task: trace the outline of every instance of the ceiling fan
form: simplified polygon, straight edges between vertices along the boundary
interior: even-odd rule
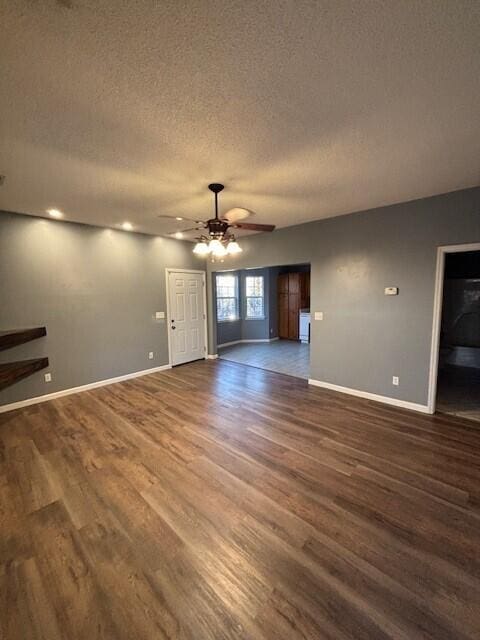
[[[213,258],[220,258],[228,254],[234,254],[242,251],[230,229],[241,229],[255,231],[271,232],[275,229],[275,225],[258,224],[245,222],[241,221],[252,213],[249,210],[238,208],[233,209],[226,213],[224,217],[220,218],[218,212],[218,194],[224,189],[224,185],[219,183],[212,183],[207,186],[214,193],[215,201],[215,217],[205,221],[199,220],[195,220],[196,225],[202,225],[175,232],[173,235],[177,235],[193,231],[206,231],[198,238],[193,252],[199,255],[206,255],[211,254]],[[176,221],[184,218],[175,217]],[[162,217],[171,217],[169,216],[159,216]]]

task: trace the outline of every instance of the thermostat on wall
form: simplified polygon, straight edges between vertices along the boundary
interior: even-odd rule
[[[398,291],[398,287],[386,287],[384,291],[385,295],[389,295],[392,296],[398,295],[399,289]]]

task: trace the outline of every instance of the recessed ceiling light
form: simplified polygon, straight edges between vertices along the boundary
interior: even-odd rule
[[[125,222],[123,223],[122,224],[122,229],[126,230],[127,231],[131,231],[133,229],[133,225],[129,222]]]
[[[180,239],[184,238],[183,237],[183,233],[181,232],[176,232],[175,234],[175,238]]]
[[[63,214],[60,210],[53,208],[49,209],[48,208],[47,212],[51,217],[56,218],[58,219],[63,217]]]
[[[175,219],[178,221],[182,221],[184,219],[181,217],[176,217]]]

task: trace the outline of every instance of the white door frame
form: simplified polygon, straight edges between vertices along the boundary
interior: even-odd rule
[[[175,268],[165,268],[166,290],[167,326],[168,348],[169,365],[172,366],[171,348],[171,337],[170,328],[171,324],[170,311],[170,301],[169,278],[169,273],[183,273],[202,274],[203,301],[204,307],[204,359],[207,359],[208,355],[208,335],[207,312],[206,278],[206,272],[202,270]]]
[[[445,271],[445,254],[480,250],[480,242],[455,245],[451,245],[439,246],[437,250],[436,275],[435,284],[432,333],[429,376],[428,399],[428,413],[435,413],[439,357],[439,348],[443,299],[444,269]]]

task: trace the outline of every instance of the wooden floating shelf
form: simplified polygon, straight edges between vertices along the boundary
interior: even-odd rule
[[[26,377],[44,368],[48,367],[49,363],[47,356],[42,358],[38,358],[8,363],[0,364],[0,390],[5,388]]]
[[[46,336],[46,327],[36,327],[34,328],[22,329],[14,330],[0,331],[0,350],[5,350],[41,337]]]

